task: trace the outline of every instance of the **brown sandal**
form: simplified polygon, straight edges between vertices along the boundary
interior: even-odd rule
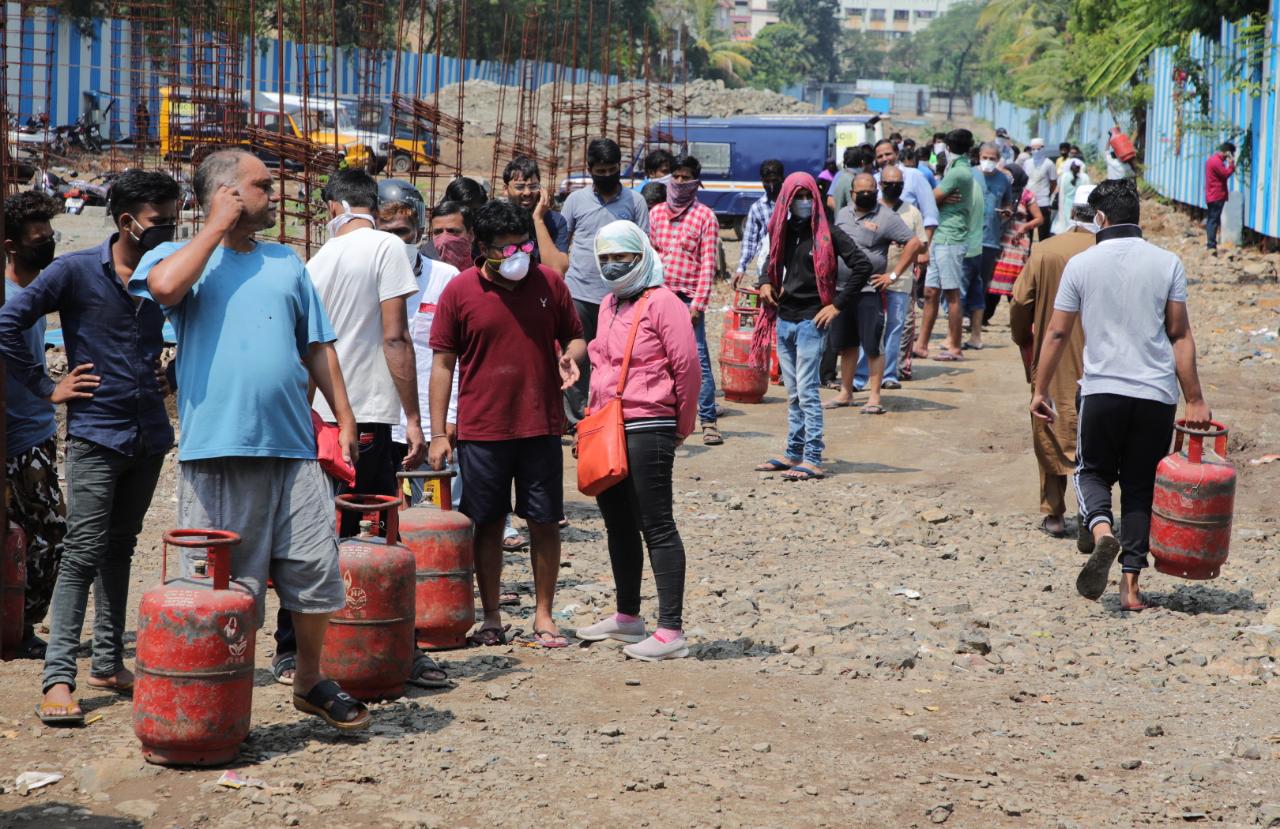
[[[702,437],[704,445],[711,446],[720,445],[724,443],[724,439],[716,425],[712,424],[704,424],[702,427]]]

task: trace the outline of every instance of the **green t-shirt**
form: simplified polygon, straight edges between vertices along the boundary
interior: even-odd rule
[[[942,179],[937,187],[945,195],[959,192],[961,199],[953,204],[939,201],[939,223],[934,235],[933,243],[945,245],[967,245],[969,239],[974,183],[968,158],[957,158],[950,162]],[[979,202],[978,221],[980,226],[982,210]],[[979,228],[979,249],[981,245],[981,228]]]
[[[974,181],[971,198],[969,203],[968,226],[966,257],[982,256],[983,239],[985,227],[985,188],[978,179],[983,173],[971,169]]]

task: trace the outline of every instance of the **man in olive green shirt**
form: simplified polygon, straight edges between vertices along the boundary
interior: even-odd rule
[[[967,129],[956,129],[946,135],[949,161],[945,174],[933,193],[939,208],[939,223],[932,241],[929,264],[925,281],[925,304],[923,321],[913,353],[916,358],[929,358],[929,342],[938,313],[941,298],[945,296],[948,307],[948,333],[946,347],[933,358],[944,361],[961,360],[962,313],[960,291],[962,283],[964,262],[970,246],[971,231],[976,227],[977,250],[981,253],[983,204],[979,193],[975,214],[974,198],[975,184],[971,171],[968,155],[973,146],[973,134]]]

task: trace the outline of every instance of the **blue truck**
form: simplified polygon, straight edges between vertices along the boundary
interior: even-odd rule
[[[643,158],[651,149],[664,148],[678,155],[686,151],[698,158],[702,165],[702,187],[698,199],[713,209],[723,226],[735,228],[740,239],[751,205],[764,194],[759,179],[759,166],[765,159],[776,158],[782,161],[787,172],[804,171],[817,175],[828,158],[840,158],[845,147],[864,142],[873,143],[881,136],[880,117],[875,115],[763,115],[722,118],[693,118],[664,121],[651,128],[646,140],[636,147],[622,175],[637,183],[643,179]]]

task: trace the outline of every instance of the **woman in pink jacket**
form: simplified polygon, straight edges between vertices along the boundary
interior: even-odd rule
[[[694,429],[701,375],[689,309],[678,296],[663,285],[662,263],[643,230],[630,221],[616,221],[602,228],[594,242],[603,279],[613,293],[601,304],[596,337],[588,346],[591,363],[590,406],[596,410],[616,394],[631,327],[639,324],[622,398],[627,442],[629,477],[596,497],[608,532],[609,552],[616,584],[617,613],[577,632],[578,638],[590,641],[613,639],[630,643],[623,651],[628,657],[648,661],[686,657],[689,651],[681,619],[685,574],[685,550],[674,520],[672,479],[675,450]],[[647,639],[645,622],[639,614],[644,545],[648,549],[658,593],[658,628]],[[637,301],[647,293],[648,301],[637,321]]]

